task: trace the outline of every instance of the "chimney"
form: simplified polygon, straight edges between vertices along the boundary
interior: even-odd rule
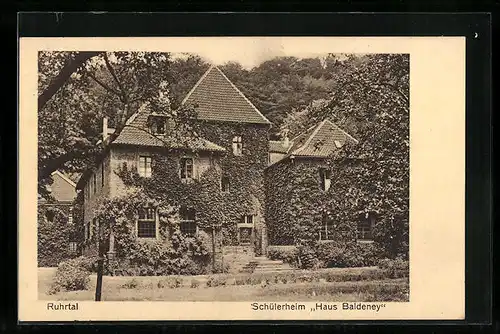
[[[102,139],[103,143],[104,143],[108,135],[108,119],[109,118],[105,117],[103,119],[102,135]]]
[[[283,147],[288,148],[289,144],[288,131],[289,131],[288,129],[284,129],[283,132]]]

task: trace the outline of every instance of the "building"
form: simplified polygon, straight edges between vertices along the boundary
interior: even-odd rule
[[[281,142],[270,142],[270,164],[265,170],[266,198],[266,221],[273,222],[268,224],[268,237],[270,245],[295,245],[299,239],[310,239],[311,235],[314,239],[322,241],[335,239],[338,235],[339,229],[338,223],[329,219],[324,204],[328,202],[328,193],[333,191],[331,183],[332,168],[328,162],[333,153],[347,143],[357,144],[358,141],[329,120],[324,120],[298,136],[290,140],[286,138]],[[357,231],[358,239],[371,240],[371,230],[374,224],[373,215],[360,220]]]
[[[158,209],[145,208],[136,215],[132,236],[136,239],[153,239],[164,238],[167,243],[175,224],[185,236],[191,236],[203,231],[208,233],[215,228],[223,246],[236,247],[252,254],[265,252],[267,243],[264,216],[264,170],[268,164],[268,132],[271,124],[226,76],[219,68],[212,66],[199,80],[183,101],[184,106],[196,106],[199,136],[178,136],[173,129],[177,128],[174,120],[161,110],[153,110],[148,104],[142,107],[128,119],[122,131],[118,134],[107,128],[107,121],[103,122],[103,143],[105,147],[97,165],[84,172],[76,187],[82,191],[84,232],[84,238],[87,243],[93,240],[100,224],[96,216],[97,209],[105,200],[122,196],[139,184],[142,191],[175,208],[177,214],[162,220]],[[116,250],[115,236],[111,234],[108,252],[112,258]],[[221,249],[212,238],[214,252],[221,253]],[[136,184],[129,182],[125,174],[134,176]],[[200,189],[210,189],[206,196],[200,195]]]

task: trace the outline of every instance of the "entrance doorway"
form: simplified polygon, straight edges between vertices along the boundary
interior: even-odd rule
[[[238,238],[238,244],[242,246],[252,246],[254,242],[254,216],[252,215],[244,215],[241,222],[237,224]]]

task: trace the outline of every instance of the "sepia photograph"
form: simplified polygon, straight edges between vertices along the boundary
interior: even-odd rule
[[[39,299],[45,300],[180,301],[306,301],[310,300],[364,302],[409,301],[409,54],[287,54],[271,43],[265,51],[248,49],[244,55],[209,53],[45,51],[38,52],[38,266]]]
[[[464,313],[464,183],[465,66],[464,39],[452,38],[258,37],[34,38],[20,39],[20,137],[19,283],[20,319],[41,321],[134,320],[237,320],[406,319],[462,318]]]

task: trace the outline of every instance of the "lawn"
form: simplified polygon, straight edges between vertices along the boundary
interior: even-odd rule
[[[246,285],[231,285],[210,287],[206,287],[207,276],[189,277],[183,277],[184,285],[177,288],[169,288],[163,284],[165,277],[140,276],[136,277],[114,277],[104,276],[103,281],[102,300],[107,301],[260,301],[312,301],[316,300],[327,301],[407,301],[409,284],[407,278],[335,282],[325,282],[281,283]],[[52,295],[47,294],[56,268],[39,268],[39,274],[38,287],[40,300],[94,300],[96,276],[91,274],[91,282],[87,290],[78,291],[62,292]],[[201,283],[196,287],[189,286],[193,279]],[[352,272],[354,269],[334,269],[342,272]]]

